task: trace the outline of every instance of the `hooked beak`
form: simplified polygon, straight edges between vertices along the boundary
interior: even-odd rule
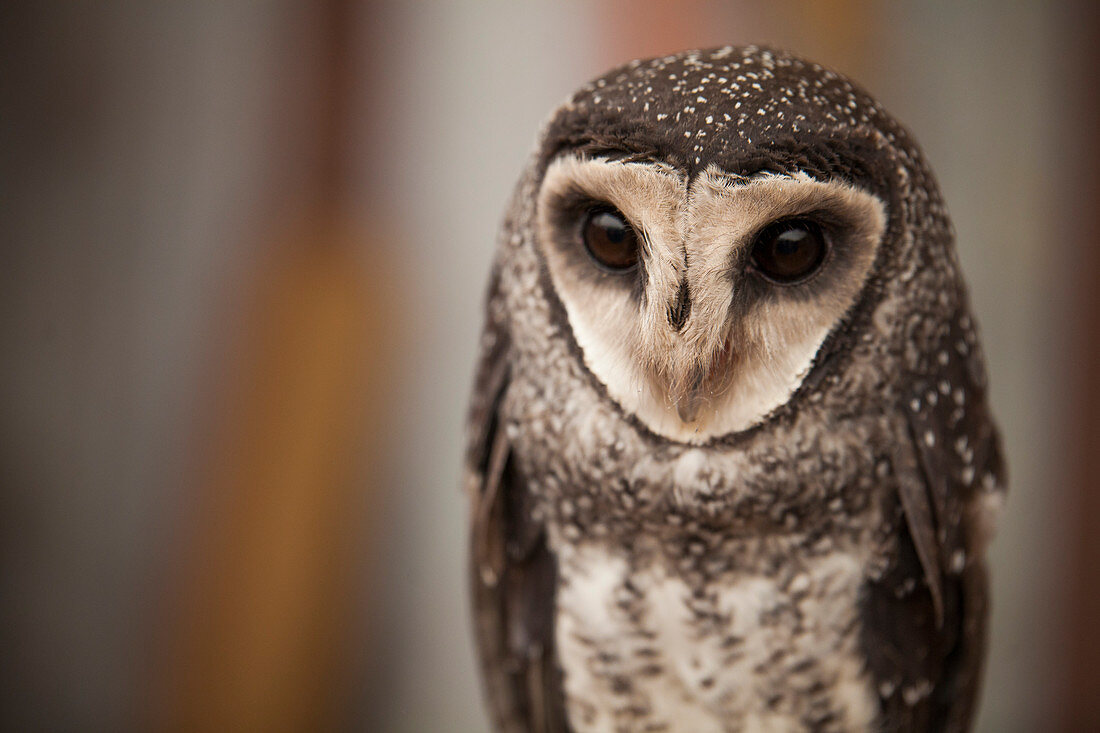
[[[702,386],[702,379],[698,379],[687,391],[686,393],[680,396],[676,403],[677,413],[683,423],[691,423],[695,421],[703,401]]]
[[[698,364],[693,367],[683,381],[683,388],[675,396],[675,404],[678,415],[683,423],[691,423],[696,421],[702,408],[715,397],[722,393],[729,379],[732,363],[732,345],[728,336],[720,348],[703,364]]]

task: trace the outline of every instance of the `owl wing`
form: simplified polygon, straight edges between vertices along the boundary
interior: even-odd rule
[[[888,512],[894,533],[900,538],[884,574],[871,583],[866,608],[865,643],[882,706],[886,730],[966,731],[970,727],[984,659],[987,606],[987,583],[982,555],[992,521],[986,500],[1004,493],[1005,479],[999,439],[986,403],[985,370],[972,321],[962,308],[956,317],[939,329],[936,348],[922,374],[912,375],[903,410],[906,417],[905,437],[895,465],[899,489]]]
[[[532,733],[556,733],[567,730],[560,669],[555,652],[554,627],[557,574],[556,561],[546,545],[545,529],[531,517],[533,498],[514,460],[512,449],[499,420],[499,409],[509,383],[510,349],[506,331],[493,316],[497,279],[495,275],[490,287],[490,308],[468,421],[469,441],[466,459],[467,485],[471,500],[471,581],[476,637],[486,691],[495,725],[501,731]]]

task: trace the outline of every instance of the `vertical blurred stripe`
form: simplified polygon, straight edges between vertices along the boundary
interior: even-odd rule
[[[1070,191],[1071,203],[1061,211],[1065,217],[1058,232],[1069,240],[1062,255],[1068,259],[1070,339],[1075,358],[1071,359],[1068,444],[1063,452],[1068,461],[1072,512],[1068,518],[1071,537],[1066,609],[1058,609],[1058,599],[1036,599],[1037,603],[1050,604],[1055,612],[1051,622],[1063,619],[1062,644],[1067,655],[1068,687],[1064,694],[1057,731],[1100,731],[1100,535],[1096,525],[1100,518],[1100,483],[1097,456],[1100,445],[1100,245],[1100,184],[1095,173],[1100,169],[1100,85],[1097,78],[1100,67],[1100,6],[1090,0],[1077,0],[1066,13],[1068,49],[1074,61],[1070,78],[1066,80],[1068,95],[1079,102],[1059,128],[1079,149],[1065,160],[1075,167],[1069,173],[1076,184]],[[1061,487],[1049,486],[1055,492]]]
[[[234,366],[214,410],[214,432],[205,443],[207,459],[197,489],[199,503],[180,600],[167,621],[168,650],[154,699],[153,721],[166,731],[320,731],[342,727],[351,670],[359,661],[364,634],[358,631],[362,581],[357,575],[370,564],[359,554],[371,545],[361,537],[382,496],[378,467],[391,373],[393,312],[382,249],[344,215],[349,99],[354,81],[349,68],[356,2],[329,0],[307,7],[312,21],[289,53],[307,53],[305,67],[318,70],[298,104],[311,108],[311,138],[294,142],[313,152],[304,179],[275,182],[286,201],[274,210],[262,233],[257,281],[244,288],[245,328],[229,359]]]
[[[348,636],[355,531],[359,516],[357,470],[367,386],[379,356],[368,349],[362,318],[367,302],[362,264],[340,234],[314,226],[276,258],[261,280],[241,348],[240,365],[230,379],[213,436],[211,478],[201,487],[202,511],[194,542],[194,559],[179,608],[168,694],[166,730],[301,731],[331,729]]]

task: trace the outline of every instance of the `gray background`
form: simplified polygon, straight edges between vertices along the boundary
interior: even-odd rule
[[[204,364],[218,347],[218,323],[257,256],[254,231],[275,176],[290,182],[303,165],[296,135],[304,123],[288,100],[311,60],[297,44],[308,18],[303,4],[289,1],[204,2],[43,4],[0,32],[4,77],[0,102],[0,397],[3,644],[6,674],[2,704],[55,730],[124,730],[140,701],[148,641],[155,633],[157,583],[176,554],[174,528],[191,500],[183,474],[208,378]],[[387,512],[376,547],[380,578],[362,607],[375,645],[353,675],[349,728],[389,731],[484,731],[465,600],[464,500],[459,488],[462,418],[472,373],[482,291],[500,215],[542,119],[575,87],[616,60],[607,34],[608,4],[463,2],[375,3],[361,18],[365,52],[353,62],[368,89],[354,101],[349,149],[348,210],[385,226],[384,251],[402,274],[405,348],[389,458]],[[938,175],[958,230],[958,245],[988,354],[993,400],[1010,460],[1012,494],[992,551],[994,604],[991,652],[980,731],[1041,731],[1061,692],[1060,637],[1047,607],[1062,591],[1066,499],[1059,491],[1058,443],[1063,439],[1065,396],[1056,377],[1071,356],[1061,282],[1072,263],[1069,246],[1053,240],[1072,184],[1057,172],[1072,156],[1060,44],[1071,21],[1052,3],[956,1],[875,4],[859,79],[914,131]],[[829,55],[782,15],[747,3],[703,5],[699,12],[714,20],[692,45],[762,41]]]

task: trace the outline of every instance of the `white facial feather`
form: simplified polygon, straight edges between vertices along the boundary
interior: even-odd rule
[[[606,387],[612,398],[656,433],[676,441],[697,443],[753,426],[790,398],[807,373],[819,348],[855,302],[864,285],[886,225],[886,208],[878,197],[844,182],[816,180],[804,174],[737,177],[711,167],[687,185],[684,177],[667,166],[641,162],[621,162],[565,155],[550,164],[537,203],[540,244],[552,279],[588,368]],[[775,220],[824,213],[841,224],[837,242],[819,274],[806,284],[770,287],[776,290],[738,310],[737,289],[747,287],[744,264],[756,233]],[[615,273],[579,278],[570,271],[583,247],[574,228],[567,231],[556,223],[554,206],[566,196],[578,194],[617,207],[643,236],[644,297],[638,299]],[[668,311],[686,278],[691,311],[679,330],[669,321]],[[697,399],[702,403],[685,410],[686,399]],[[707,390],[698,389],[703,380],[712,380]]]

